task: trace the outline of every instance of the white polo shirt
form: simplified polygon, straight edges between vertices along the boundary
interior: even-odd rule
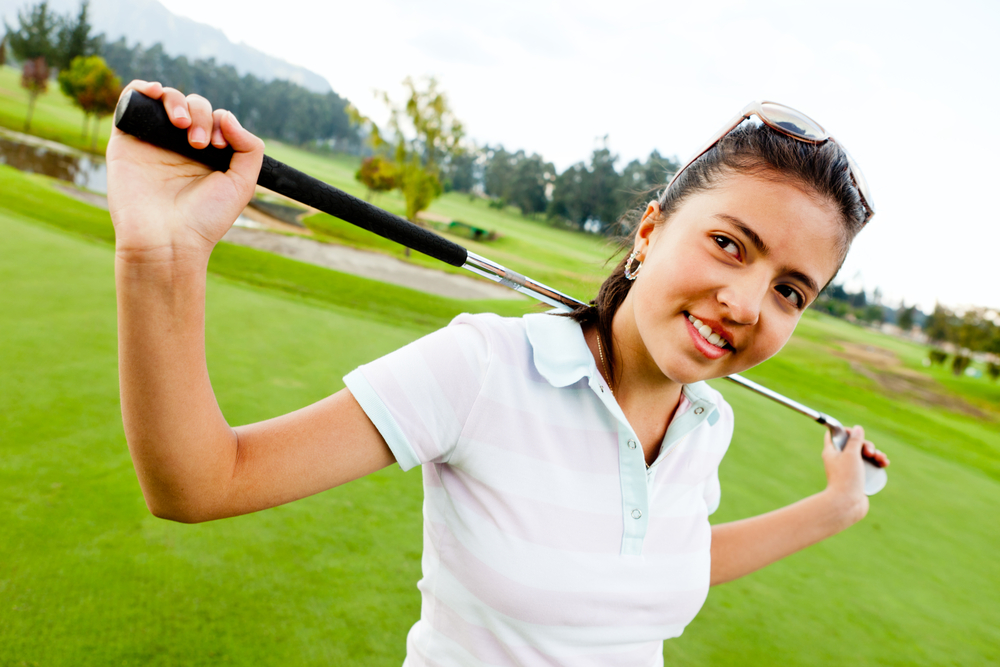
[[[421,618],[408,633],[406,666],[551,665],[662,666],[662,639],[678,636],[701,608],[709,588],[711,530],[707,517],[718,506],[720,494],[717,469],[733,434],[733,413],[720,394],[703,383],[684,386],[682,402],[648,471],[641,445],[597,368],[578,324],[565,317],[539,313],[516,319],[487,315],[459,316],[447,327],[348,374],[346,384],[388,444],[404,471],[422,464],[425,495]]]

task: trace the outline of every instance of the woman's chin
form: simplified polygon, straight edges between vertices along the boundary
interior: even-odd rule
[[[689,366],[685,364],[678,368],[662,369],[666,377],[675,383],[685,385],[726,376],[733,371],[716,368],[710,368],[694,366]]]

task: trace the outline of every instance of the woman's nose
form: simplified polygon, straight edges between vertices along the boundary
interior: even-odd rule
[[[769,290],[769,281],[748,276],[745,278],[718,291],[718,300],[728,314],[729,319],[736,324],[755,325],[758,321],[763,302]]]

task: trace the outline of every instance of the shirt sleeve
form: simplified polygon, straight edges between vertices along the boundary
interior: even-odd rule
[[[713,447],[716,451],[717,461],[715,468],[704,484],[703,495],[709,515],[713,514],[718,508],[721,502],[721,486],[718,473],[718,469],[731,441],[734,427],[734,416],[731,406],[718,394],[716,399],[718,415],[718,421],[710,426],[714,429],[719,429],[719,436],[714,439]]]
[[[486,329],[472,316],[459,316],[448,326],[353,371],[343,379],[346,385],[385,440],[403,471],[428,462],[448,462],[483,386],[491,357],[491,349]]]

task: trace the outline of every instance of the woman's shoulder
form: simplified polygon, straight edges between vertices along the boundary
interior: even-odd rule
[[[533,313],[518,317],[507,317],[487,312],[474,314],[466,313],[458,315],[449,323],[448,327],[468,327],[480,333],[487,341],[496,343],[500,342],[517,344],[527,342],[532,336],[532,331],[544,326],[548,329],[569,328],[579,331],[579,325],[568,318],[560,317],[553,313]]]
[[[455,316],[447,326],[468,325],[483,331],[514,331],[523,330],[525,319],[533,315],[527,315],[519,317],[502,316],[491,312],[484,312],[480,313],[463,313]]]
[[[492,313],[462,314],[453,319],[447,330],[464,330],[465,337],[475,337],[484,348],[489,350],[489,357],[500,359],[510,368],[518,367],[533,373],[535,366],[550,358],[560,359],[568,355],[579,355],[585,344],[579,324],[569,318],[560,316],[555,312],[543,313],[532,313],[519,317],[503,317]]]

